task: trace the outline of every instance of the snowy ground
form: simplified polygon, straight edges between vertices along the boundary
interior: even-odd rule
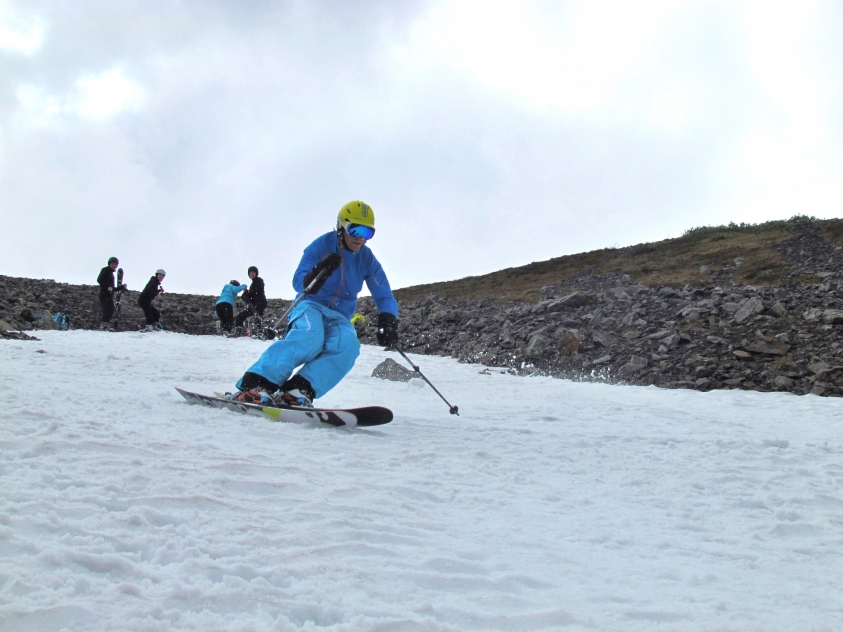
[[[277,423],[189,405],[172,389],[175,384],[203,392],[230,387],[267,343],[177,334],[41,332],[42,342],[0,341],[0,626],[0,630],[381,630],[843,630],[843,400],[778,394],[674,391],[479,374],[480,368],[441,358],[415,357],[424,372],[463,413],[457,418],[422,382],[392,383],[367,377],[386,354],[378,348],[365,347],[353,374],[319,403],[329,405],[385,404],[397,413],[394,423],[374,429],[341,429]]]

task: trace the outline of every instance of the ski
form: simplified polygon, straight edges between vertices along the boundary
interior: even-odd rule
[[[392,411],[387,408],[375,406],[347,409],[330,409],[287,407],[282,408],[234,401],[226,398],[203,395],[175,387],[178,392],[191,404],[197,404],[217,408],[223,408],[240,413],[261,416],[275,422],[318,422],[337,427],[372,426],[389,423],[393,418]]]
[[[123,269],[119,268],[117,271],[117,276],[114,300],[115,307],[114,324],[114,329],[116,332],[119,328],[119,319],[121,306],[123,277]]]

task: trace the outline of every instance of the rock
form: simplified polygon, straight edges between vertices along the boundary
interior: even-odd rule
[[[792,388],[794,384],[794,380],[788,377],[780,375],[775,378],[774,383],[776,387],[784,389],[788,389]]]
[[[9,323],[4,320],[0,320],[0,332],[5,332],[10,331],[16,329],[9,324]]]
[[[46,312],[34,321],[33,326],[35,329],[44,330],[59,330],[60,328],[53,319],[53,315],[49,312]]]
[[[550,344],[550,339],[546,336],[540,333],[537,333],[532,336],[527,346],[525,353],[525,358],[532,360],[538,359],[546,350]]]
[[[419,377],[417,373],[400,365],[391,358],[387,358],[376,367],[372,373],[372,377],[393,381],[402,382],[408,382],[414,378]]]
[[[818,376],[822,374],[831,370],[831,366],[824,362],[820,361],[809,365],[808,368],[810,372]]]
[[[678,346],[682,339],[679,334],[673,334],[663,339],[664,344],[670,349]]]
[[[748,360],[752,358],[752,354],[746,351],[740,350],[734,350],[733,353],[738,359],[743,360]]]
[[[704,265],[699,268],[700,273],[707,276],[711,276],[712,275],[712,271],[710,267],[706,265]]]
[[[551,303],[547,306],[547,310],[551,313],[584,306],[595,302],[595,298],[582,292],[574,292],[566,296]]]
[[[596,359],[591,363],[594,364],[602,364],[610,362],[612,358],[611,357],[610,355],[605,355]]]
[[[666,338],[672,334],[672,330],[668,329],[665,329],[652,334],[646,336],[651,340],[661,340]]]
[[[647,359],[639,356],[633,355],[627,363],[621,366],[618,370],[620,374],[626,376],[633,375],[646,368],[649,363]]]
[[[697,378],[704,377],[709,377],[714,373],[714,368],[710,366],[701,365],[696,367],[694,373]]]
[[[835,324],[843,324],[843,310],[833,309],[827,309],[822,312],[822,319],[823,323],[830,325]]]
[[[782,303],[777,301],[778,302],[774,303],[770,309],[772,313],[779,317],[783,317],[787,314],[787,310]]]
[[[600,345],[606,348],[609,348],[615,344],[616,340],[611,334],[601,331],[597,331],[592,334],[592,338],[595,343]]]
[[[33,314],[32,310],[26,307],[24,307],[17,310],[17,317],[30,323],[34,322],[36,318]]]
[[[744,350],[754,353],[773,355],[783,356],[790,350],[790,346],[782,343],[768,342],[761,341],[753,343],[744,346]]]
[[[762,312],[764,308],[762,300],[756,296],[746,301],[734,314],[734,318],[738,323],[742,322],[751,316]]]
[[[13,331],[0,331],[0,338],[5,339],[28,340],[39,341],[38,337],[31,336],[23,332]]]
[[[806,321],[810,323],[817,322],[822,318],[824,310],[819,308],[811,308],[803,312],[803,317]]]

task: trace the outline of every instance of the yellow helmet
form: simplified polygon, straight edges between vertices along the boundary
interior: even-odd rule
[[[339,212],[337,218],[337,230],[340,231],[344,229],[348,234],[354,237],[361,237],[368,240],[372,238],[375,232],[375,220],[374,213],[370,206],[361,201],[353,201],[344,205]]]

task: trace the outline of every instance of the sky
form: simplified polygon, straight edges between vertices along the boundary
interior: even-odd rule
[[[119,256],[130,289],[139,289],[157,268],[165,268],[167,291],[215,294],[231,279],[245,280],[248,265],[258,265],[270,297],[292,298],[291,276],[306,245],[334,227],[337,212],[346,202],[360,198],[375,209],[377,233],[369,243],[395,288],[460,278],[579,252],[675,237],[695,226],[768,221],[800,214],[838,218],[843,212],[843,2],[656,2],[435,2],[194,2],[0,1],[0,274],[91,284],[110,255]]]

